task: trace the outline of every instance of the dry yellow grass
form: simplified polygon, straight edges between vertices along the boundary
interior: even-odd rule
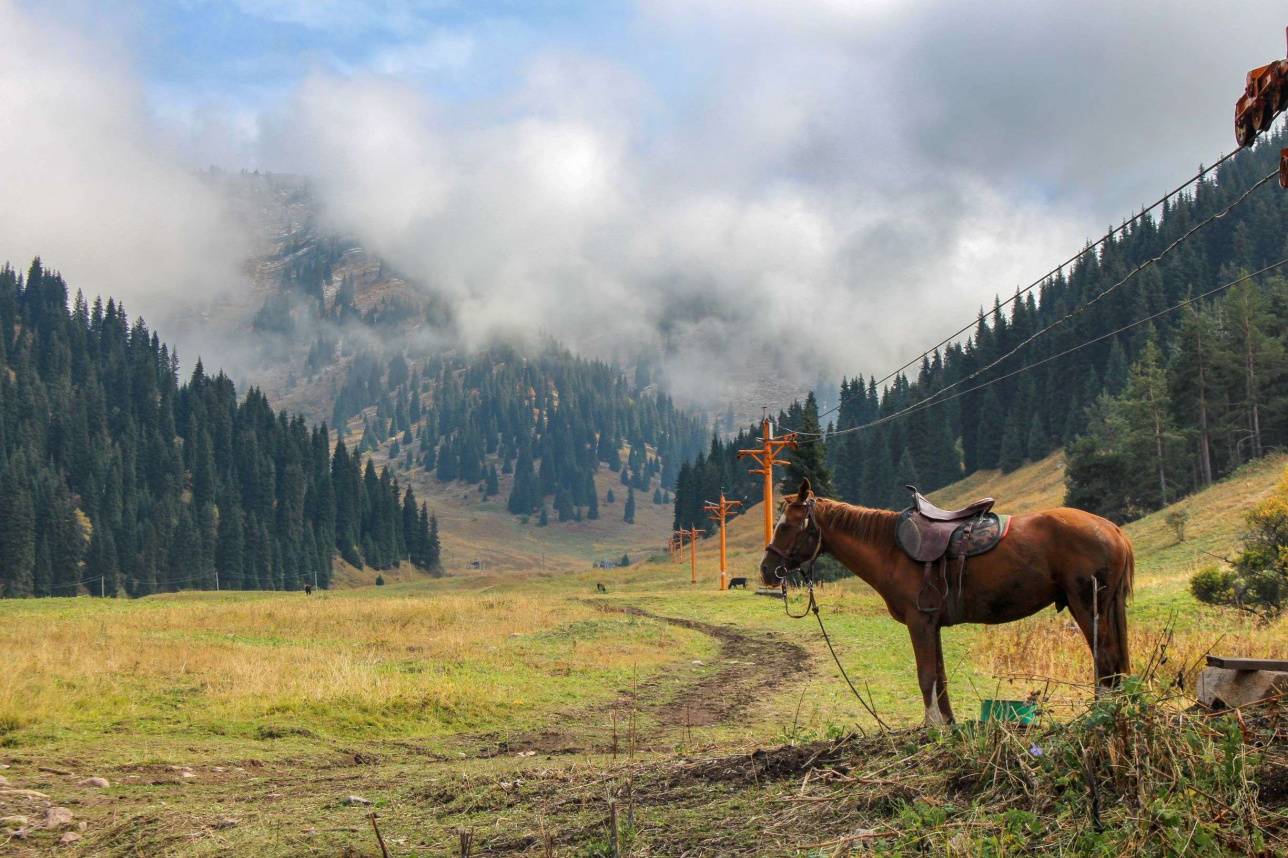
[[[517,594],[403,594],[381,593],[289,594],[187,594],[108,604],[87,598],[3,603],[0,627],[0,736],[125,725],[148,732],[274,733],[335,733],[377,725],[391,732],[435,734],[467,721],[473,728],[502,716],[514,723],[553,707],[610,693],[619,679],[675,658],[693,634],[635,617],[606,615],[576,601]]]
[[[1005,474],[998,470],[977,471],[964,479],[931,493],[930,498],[936,503],[947,508],[963,506],[980,497],[989,496],[996,498],[998,510],[1008,513],[1028,512],[1064,505],[1065,484],[1065,464],[1063,451],[1059,451],[1039,461],[1027,464],[1013,472]]]
[[[1237,550],[1247,510],[1274,490],[1288,464],[1287,456],[1274,456],[1248,466],[1218,484],[1124,527],[1137,555],[1136,595],[1128,611],[1133,668],[1139,671],[1169,629],[1168,660],[1160,672],[1171,680],[1183,668],[1188,670],[1185,681],[1191,683],[1205,653],[1214,649],[1224,655],[1288,659],[1288,618],[1263,627],[1241,613],[1199,605],[1188,593],[1188,582],[1195,570]],[[1068,614],[1044,614],[1024,621],[988,629],[979,635],[972,652],[982,671],[998,676],[1039,675],[1063,683],[1091,684],[1090,653]],[[1190,512],[1183,543],[1165,518],[1176,507]]]

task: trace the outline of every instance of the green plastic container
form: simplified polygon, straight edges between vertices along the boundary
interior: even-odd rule
[[[1026,725],[1031,725],[1036,721],[1038,712],[1037,704],[1018,700],[983,699],[982,703],[981,722],[996,721],[1011,722]]]

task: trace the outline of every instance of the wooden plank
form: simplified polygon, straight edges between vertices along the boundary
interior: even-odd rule
[[[1207,655],[1207,662],[1209,666],[1234,670],[1241,670],[1254,671],[1258,670],[1275,671],[1288,671],[1288,660],[1241,658],[1236,658]]]

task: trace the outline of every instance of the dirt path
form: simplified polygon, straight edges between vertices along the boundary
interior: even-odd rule
[[[655,614],[635,606],[615,606],[590,601],[596,609],[655,620],[708,635],[720,642],[717,654],[711,661],[682,664],[675,669],[695,671],[693,680],[677,683],[676,670],[665,669],[601,706],[556,714],[545,729],[509,737],[484,736],[485,745],[470,756],[486,757],[533,752],[544,754],[610,753],[668,748],[695,728],[737,723],[748,709],[767,698],[780,687],[810,673],[810,656],[801,646],[774,632],[754,632],[731,626]]]

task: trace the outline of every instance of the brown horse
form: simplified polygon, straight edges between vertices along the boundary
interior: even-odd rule
[[[815,496],[807,479],[793,498],[789,496],[761,565],[762,582],[776,588],[788,570],[797,570],[821,553],[831,554],[881,595],[891,616],[909,628],[927,723],[952,722],[939,629],[958,622],[995,624],[1019,620],[1053,604],[1059,612],[1067,605],[1093,653],[1097,690],[1113,686],[1130,670],[1125,605],[1132,588],[1134,557],[1129,540],[1114,523],[1093,514],[1069,507],[1013,516],[1007,535],[994,549],[970,559],[965,568],[960,604],[950,621],[943,600],[929,613],[917,600],[923,586],[922,568],[895,543],[899,513],[856,506]]]

